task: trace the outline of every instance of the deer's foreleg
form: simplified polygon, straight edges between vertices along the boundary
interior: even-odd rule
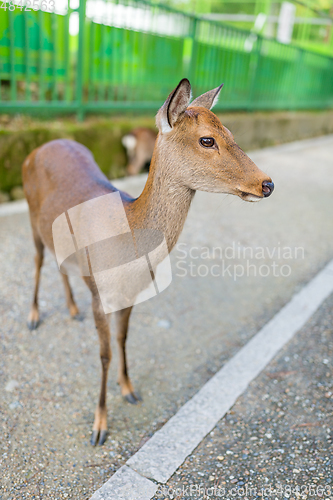
[[[133,307],[130,307],[119,311],[115,313],[117,333],[117,341],[119,357],[118,364],[118,383],[120,386],[122,395],[126,400],[132,404],[137,404],[141,399],[134,391],[132,384],[128,375],[126,353],[126,343],[129,320],[130,315]]]
[[[99,298],[98,293],[93,293],[93,297],[92,304],[95,323],[99,338],[100,348],[100,356],[102,368],[102,375],[100,395],[98,404],[95,413],[95,419],[92,432],[91,443],[92,445],[96,445],[98,439],[98,444],[101,445],[105,442],[107,433],[107,409],[106,404],[108,371],[112,356],[110,344],[110,330],[107,317],[104,312]]]

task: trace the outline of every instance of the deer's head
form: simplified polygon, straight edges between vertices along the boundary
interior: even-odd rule
[[[183,79],[170,95],[157,114],[156,122],[159,129],[158,144],[158,154],[162,155],[167,169],[172,171],[172,176],[179,182],[193,190],[198,190],[234,194],[246,201],[257,201],[273,193],[274,185],[270,177],[263,173],[241,149],[236,143],[231,133],[210,110],[217,102],[222,86],[205,93],[190,103],[191,97],[191,87],[188,79]]]

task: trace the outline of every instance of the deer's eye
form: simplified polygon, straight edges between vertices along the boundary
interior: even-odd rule
[[[202,146],[206,148],[212,148],[215,144],[215,142],[214,138],[210,137],[201,137],[199,141]]]

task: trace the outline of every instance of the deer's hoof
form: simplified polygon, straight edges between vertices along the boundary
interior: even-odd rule
[[[100,446],[103,445],[106,440],[107,436],[107,430],[101,430],[99,436],[99,441],[98,443]]]
[[[75,303],[71,303],[73,304],[69,305],[69,310],[70,316],[74,319],[81,314],[76,304]]]
[[[131,404],[137,404],[142,400],[141,396],[134,393],[130,393],[126,395],[125,394],[124,399]]]
[[[32,331],[38,328],[39,324],[39,319],[32,319],[27,321],[27,325],[30,331]]]
[[[70,317],[73,319],[73,320],[82,322],[84,319],[84,315],[82,313],[78,312],[78,313]]]
[[[31,330],[35,330],[39,325],[39,314],[38,309],[36,305],[33,305],[33,306],[29,314],[27,321],[27,325],[30,331]]]
[[[96,446],[97,444],[101,446],[102,445],[105,443],[107,436],[107,430],[93,430],[92,433],[91,437],[90,442],[92,446]]]
[[[91,437],[90,442],[92,446],[96,446],[99,433],[99,431],[95,430],[93,430],[92,433]]]
[[[134,393],[134,395],[138,402],[142,402],[143,400],[143,399],[139,393]]]

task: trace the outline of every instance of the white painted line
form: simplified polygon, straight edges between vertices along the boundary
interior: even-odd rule
[[[152,498],[158,489],[158,485],[147,479],[141,476],[125,465],[120,468],[101,488],[94,493],[90,500],[148,500]]]
[[[275,355],[307,321],[320,305],[333,291],[333,259],[313,280],[294,296],[290,302],[266,325],[209,381],[202,388],[194,397],[190,400],[136,453],[126,463],[144,477],[153,479],[164,484],[202,440],[233,405],[249,384],[265,367]]]
[[[21,213],[26,213],[28,210],[28,205],[26,201],[27,200],[20,200],[18,201],[14,201],[6,203],[0,204],[0,217],[4,216],[8,216]]]

